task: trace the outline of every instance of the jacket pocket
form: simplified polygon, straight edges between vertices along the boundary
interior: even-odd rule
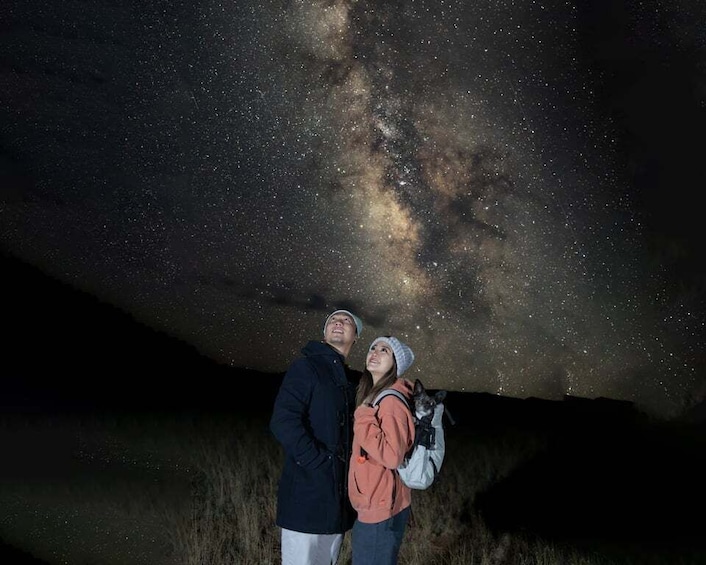
[[[395,480],[395,471],[367,462],[360,464],[354,463],[355,467],[353,471],[353,483],[354,489],[349,492],[351,503],[356,510],[370,510],[383,508],[392,508],[396,489]]]

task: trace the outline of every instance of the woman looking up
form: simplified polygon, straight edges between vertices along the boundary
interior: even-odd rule
[[[348,479],[350,502],[358,514],[352,532],[352,551],[353,565],[395,565],[411,510],[411,489],[402,482],[397,470],[414,441],[414,423],[411,412],[400,399],[387,396],[376,406],[372,404],[377,395],[386,388],[396,389],[406,396],[411,404],[413,384],[401,375],[413,364],[414,354],[409,347],[391,335],[375,338],[366,354],[366,367],[357,388],[356,407],[354,414],[352,453]]]

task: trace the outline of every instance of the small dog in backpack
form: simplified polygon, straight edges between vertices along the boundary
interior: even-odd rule
[[[435,407],[445,399],[447,393],[443,390],[438,391],[432,396],[428,394],[420,379],[415,380],[413,395],[413,403],[415,414],[415,423],[421,420],[425,417],[429,417],[434,413]]]

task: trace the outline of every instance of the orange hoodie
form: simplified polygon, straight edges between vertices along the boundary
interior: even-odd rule
[[[354,434],[351,460],[348,479],[350,502],[358,514],[358,520],[365,523],[379,523],[395,515],[411,505],[411,489],[403,484],[395,469],[402,463],[404,456],[411,447],[414,440],[414,424],[410,410],[397,397],[389,396],[383,399],[377,407],[362,405],[356,408],[354,415]],[[411,400],[414,385],[406,378],[398,378],[391,387],[403,393]]]

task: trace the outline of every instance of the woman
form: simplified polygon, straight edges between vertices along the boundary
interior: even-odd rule
[[[352,556],[354,565],[395,565],[411,509],[411,489],[402,482],[396,470],[414,441],[414,424],[410,410],[399,398],[387,396],[376,406],[371,405],[379,392],[387,388],[397,389],[412,401],[413,384],[401,376],[413,363],[414,355],[411,349],[394,336],[377,337],[372,343],[366,357],[366,367],[357,389],[353,431],[353,448],[348,479],[351,504],[358,513],[352,532]]]

